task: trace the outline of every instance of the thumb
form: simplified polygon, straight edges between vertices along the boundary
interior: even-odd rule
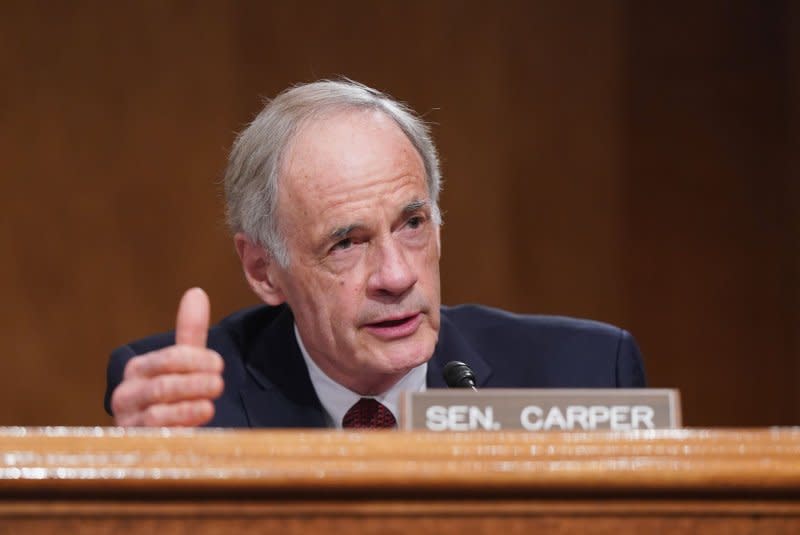
[[[197,347],[205,347],[209,325],[210,309],[209,299],[205,291],[196,287],[188,290],[183,294],[179,305],[176,322],[175,340],[177,345],[187,345]]]

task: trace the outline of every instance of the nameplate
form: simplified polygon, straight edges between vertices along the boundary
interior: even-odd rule
[[[583,431],[600,430],[623,431],[677,428],[681,426],[680,400],[678,391],[671,389],[483,389],[476,391],[465,389],[432,389],[424,392],[406,393],[401,402],[400,429],[450,432],[457,431],[488,431],[511,430],[542,431]]]

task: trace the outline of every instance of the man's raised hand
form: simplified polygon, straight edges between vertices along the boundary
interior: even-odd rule
[[[111,405],[116,424],[122,426],[197,426],[208,422],[214,415],[213,401],[222,393],[224,386],[222,377],[223,361],[219,354],[206,348],[206,343],[210,313],[210,306],[207,294],[201,288],[192,288],[185,292],[180,302],[176,322],[175,345],[135,357],[129,360],[125,368],[123,380],[112,394]]]

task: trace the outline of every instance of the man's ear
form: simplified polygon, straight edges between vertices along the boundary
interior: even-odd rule
[[[267,250],[262,246],[254,242],[242,232],[237,232],[234,237],[235,246],[241,261],[244,273],[248,283],[253,291],[266,303],[273,306],[279,305],[286,300],[278,280],[276,271],[280,268]]]

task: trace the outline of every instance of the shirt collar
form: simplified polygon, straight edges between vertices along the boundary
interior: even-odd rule
[[[346,412],[362,397],[370,397],[375,399],[385,406],[394,416],[399,423],[399,410],[401,393],[406,391],[417,392],[425,391],[426,385],[427,362],[412,369],[401,379],[386,392],[376,396],[362,396],[341,385],[326,375],[310,357],[306,349],[295,323],[294,330],[297,342],[307,366],[312,384],[325,411],[326,419],[329,427],[342,429],[342,420]]]

